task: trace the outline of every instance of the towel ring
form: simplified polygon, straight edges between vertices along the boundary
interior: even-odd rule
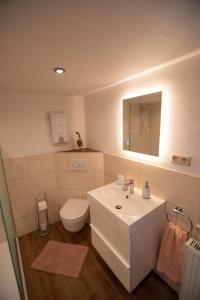
[[[184,213],[183,209],[182,208],[177,206],[176,208],[172,209],[172,212],[177,213],[175,214],[180,215],[187,219],[187,221],[188,221],[190,225],[190,229],[188,230],[187,235],[188,235],[192,232],[193,228],[193,224],[190,217]],[[169,223],[170,222],[168,213],[167,215],[167,219]]]

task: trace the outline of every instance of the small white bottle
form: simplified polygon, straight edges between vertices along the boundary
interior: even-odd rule
[[[142,191],[142,197],[145,199],[149,199],[151,195],[150,188],[148,182],[149,181],[146,181]]]

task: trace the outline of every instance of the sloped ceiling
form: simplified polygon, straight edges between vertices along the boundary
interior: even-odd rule
[[[0,0],[0,89],[30,92],[73,95],[82,94],[105,85],[111,84],[121,79],[190,52],[200,47],[200,0],[176,0],[172,1],[160,0],[48,0],[17,0]],[[66,68],[65,76],[58,76],[51,70],[58,65]]]

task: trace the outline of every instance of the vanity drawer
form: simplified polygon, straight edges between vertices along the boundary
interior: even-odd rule
[[[98,230],[92,223],[91,225],[92,244],[95,248],[118,278],[121,282],[126,288],[129,292],[131,291],[130,287],[131,281],[130,279],[131,273],[130,265],[124,260],[116,250],[116,249],[112,248],[112,246]]]
[[[96,230],[104,237],[104,240],[107,240],[112,246],[128,263],[129,265],[131,262],[131,240],[122,234],[114,223],[109,220],[105,215],[98,211],[98,210],[95,205],[91,204],[90,206],[91,220],[92,225],[95,226]]]

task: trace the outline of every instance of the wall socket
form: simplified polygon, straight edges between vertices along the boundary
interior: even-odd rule
[[[172,154],[172,163],[186,166],[190,166],[191,162],[191,157],[176,155]]]

